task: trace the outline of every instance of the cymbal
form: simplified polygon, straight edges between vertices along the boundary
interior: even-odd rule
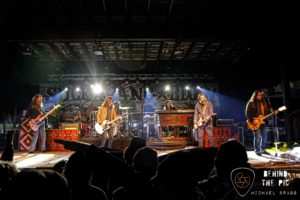
[[[126,110],[131,108],[133,107],[120,107],[121,110]]]

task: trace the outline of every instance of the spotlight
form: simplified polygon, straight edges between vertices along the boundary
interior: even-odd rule
[[[185,86],[185,90],[189,90],[191,88],[189,86]]]
[[[199,86],[195,87],[199,90],[201,90],[201,87]]]
[[[170,89],[170,85],[166,85],[165,87],[165,91],[169,91]]]
[[[76,87],[76,92],[79,92],[80,90],[80,88],[78,87]]]
[[[68,90],[67,86],[64,90],[64,91],[68,91]]]
[[[116,88],[116,91],[119,91],[119,88]]]
[[[150,91],[149,90],[148,86],[146,89],[146,92]]]
[[[138,123],[133,123],[133,127],[136,128],[138,127]]]
[[[100,84],[94,84],[96,85],[91,85],[92,89],[94,93],[94,94],[98,94],[101,93],[103,88],[102,87]]]

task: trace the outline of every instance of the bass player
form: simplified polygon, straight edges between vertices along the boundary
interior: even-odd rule
[[[269,105],[264,97],[263,92],[262,90],[255,90],[253,93],[246,106],[245,114],[249,122],[255,126],[256,125],[261,125],[256,130],[252,130],[254,134],[254,146],[255,152],[257,155],[261,155],[262,153],[266,154],[270,154],[266,151],[267,135],[266,129],[267,127],[265,123],[260,124],[260,121],[257,121],[259,120],[255,118],[259,116],[264,116],[272,112],[272,109],[270,105]],[[278,111],[275,111],[274,114],[277,114]]]
[[[43,103],[42,104],[43,99],[42,95],[38,94],[36,94],[32,99],[31,103],[30,104],[27,109],[26,116],[26,118],[32,119],[29,121],[31,122],[36,119],[39,118],[37,117],[44,114]],[[35,131],[34,132],[32,141],[29,149],[29,153],[33,153],[35,150],[35,149],[39,135],[40,136],[41,142],[41,151],[44,152],[46,151],[46,139],[45,124],[45,120],[43,120],[40,124],[37,130]]]

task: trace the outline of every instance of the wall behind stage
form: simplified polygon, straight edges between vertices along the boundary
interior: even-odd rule
[[[177,109],[193,109],[197,100],[197,96],[200,91],[205,93],[209,100],[213,102],[216,111],[219,111],[219,105],[218,86],[216,82],[204,82],[200,80],[183,81],[177,80],[164,81],[152,80],[131,80],[111,80],[109,81],[104,81],[100,83],[103,89],[101,93],[96,95],[92,90],[91,85],[96,83],[92,81],[65,81],[62,83],[48,83],[40,85],[40,92],[45,98],[44,106],[46,110],[51,108],[55,104],[60,103],[62,106],[60,110],[52,115],[55,118],[59,118],[60,121],[76,121],[79,114],[81,115],[81,122],[88,122],[93,111],[97,111],[98,107],[103,103],[105,96],[112,96],[114,101],[116,100],[120,101],[121,107],[129,107],[128,113],[140,113],[144,108],[144,112],[152,112],[163,109],[164,104],[166,100],[171,99],[174,105]],[[69,89],[65,92],[61,92],[65,87]],[[169,90],[164,89],[166,85],[169,85]],[[149,88],[149,93],[146,92],[146,88]],[[201,89],[196,88],[200,85]],[[79,92],[76,88],[80,88]]]

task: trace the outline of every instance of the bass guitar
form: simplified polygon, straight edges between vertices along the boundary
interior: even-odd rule
[[[60,107],[62,106],[59,104],[58,104],[56,105],[49,111],[47,113],[38,115],[36,118],[32,119],[29,120],[28,125],[33,132],[34,130],[34,132],[38,130],[39,126],[40,126],[42,121],[55,110]]]
[[[100,124],[97,122],[96,121],[95,128],[96,132],[101,135],[104,133],[102,132],[109,130],[111,127],[109,125],[116,121],[121,119],[125,117],[125,115],[121,115],[123,116],[119,116],[114,119],[110,121],[109,120],[105,120]]]
[[[274,111],[266,115],[265,116],[261,115],[258,116],[253,118],[253,122],[254,121],[258,122],[255,124],[249,120],[246,121],[248,128],[254,131],[255,130],[259,129],[259,127],[263,124],[265,124],[265,121],[264,120],[268,118],[274,114],[277,114],[278,112],[286,110],[286,106],[283,106]]]

